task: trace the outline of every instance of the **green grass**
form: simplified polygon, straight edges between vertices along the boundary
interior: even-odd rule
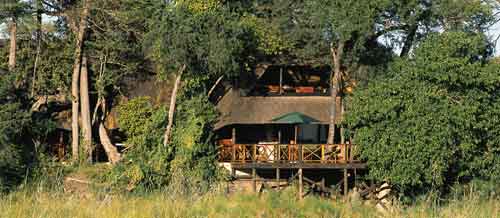
[[[118,195],[95,194],[88,198],[84,199],[58,192],[28,191],[19,191],[0,197],[0,217],[5,218],[111,218],[147,218],[206,217],[294,217],[351,217],[355,218],[374,217],[404,217],[427,218],[437,217],[450,218],[495,218],[500,217],[500,200],[483,200],[472,198],[465,201],[453,201],[439,207],[433,207],[426,203],[419,203],[410,207],[397,207],[393,213],[383,215],[375,210],[372,206],[365,206],[360,203],[354,204],[311,197],[307,197],[302,200],[298,200],[293,190],[288,190],[281,193],[265,193],[260,196],[249,194],[238,194],[227,196],[220,194],[207,194],[203,196],[194,198],[180,197],[174,198],[165,193],[157,193],[139,196],[129,195]]]

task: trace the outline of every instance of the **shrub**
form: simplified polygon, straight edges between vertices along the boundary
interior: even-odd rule
[[[416,49],[412,58],[397,61],[391,66],[387,75],[372,82],[365,88],[358,89],[351,98],[350,109],[345,121],[354,132],[356,143],[361,145],[361,156],[367,163],[370,169],[369,178],[379,181],[388,181],[403,191],[414,191],[443,190],[457,181],[466,182],[472,178],[495,179],[498,175],[499,143],[497,134],[500,130],[500,115],[498,111],[500,80],[497,71],[498,67],[487,62],[487,45],[483,36],[457,32],[431,36]]]
[[[150,188],[154,189],[166,184],[168,179],[169,159],[171,159],[172,153],[172,148],[162,146],[162,139],[166,122],[166,109],[163,107],[154,107],[151,103],[149,98],[145,97],[138,97],[118,106],[118,121],[121,129],[127,135],[126,148],[122,161],[117,165],[109,176],[112,182],[119,185],[128,185],[129,190],[136,187],[143,188]]]
[[[11,188],[20,182],[26,175],[27,159],[26,157],[29,152],[28,148],[21,146],[22,142],[22,136],[29,122],[29,112],[23,108],[20,98],[22,95],[18,89],[14,86],[14,75],[2,75],[0,78],[0,191],[5,191]]]
[[[211,140],[213,124],[217,116],[215,108],[208,100],[207,97],[198,95],[187,99],[183,96],[177,109],[177,113],[173,136],[172,146],[174,146],[176,151],[175,158],[172,162],[171,175],[172,173],[172,183],[169,185],[180,194],[197,193],[207,192],[211,186],[219,181],[223,176],[222,172],[218,170],[216,163],[216,149],[215,145]]]
[[[126,142],[126,149],[122,162],[117,165],[109,176],[114,183],[122,186],[127,185],[129,189],[136,187],[140,188],[155,189],[165,186],[169,186],[170,191],[177,194],[200,193],[208,191],[210,187],[222,178],[215,161],[216,149],[211,139],[212,126],[217,114],[214,107],[205,96],[198,96],[188,97],[184,95],[179,97],[171,142],[167,147],[163,146],[163,134],[165,130],[167,113],[165,107],[156,107],[151,104],[149,98],[142,97],[133,99],[126,103],[122,104],[118,107],[118,122],[128,138]]]

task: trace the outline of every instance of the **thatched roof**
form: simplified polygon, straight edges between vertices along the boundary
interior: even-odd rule
[[[330,113],[331,97],[327,96],[287,96],[265,97],[241,97],[233,91],[228,91],[222,98],[216,106],[221,114],[218,121],[215,126],[216,130],[225,126],[235,124],[270,124],[277,123],[272,120],[287,113],[299,112],[316,120],[321,124],[328,124],[330,119]],[[338,116],[336,120],[340,120]]]

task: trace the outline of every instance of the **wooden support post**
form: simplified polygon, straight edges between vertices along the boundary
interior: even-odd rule
[[[302,168],[300,168],[298,169],[299,185],[299,199],[302,199],[303,197],[303,172]]]
[[[236,129],[234,126],[232,129],[232,160],[230,161],[235,162],[236,160]]]
[[[253,191],[256,192],[257,192],[257,178],[255,165],[256,161],[256,144],[253,144],[252,161],[254,165],[252,168],[252,179]]]
[[[234,126],[232,129],[232,143],[235,144],[236,144],[236,129]]]
[[[278,144],[281,144],[282,143],[281,139],[282,141],[282,135],[281,130],[282,129],[278,130]]]
[[[327,196],[325,195],[326,191],[326,184],[325,179],[326,178],[322,177],[321,182],[321,188],[322,196]]]
[[[303,192],[304,194],[303,187],[303,169],[301,168],[298,169],[299,183],[299,198],[302,199],[303,197]],[[303,145],[301,144],[298,145],[299,164],[302,165],[303,161]]]
[[[299,164],[302,164],[303,162],[303,146],[304,145],[300,144],[298,146],[298,152]]]
[[[255,194],[257,191],[257,182],[256,169],[254,166],[252,169],[252,187]]]
[[[252,162],[255,163],[257,162],[257,146],[258,145],[254,144],[252,146]]]
[[[276,181],[277,189],[279,192],[280,188],[280,169],[278,168],[276,168]]]
[[[279,163],[280,161],[281,163],[281,146],[282,145],[278,144],[276,146],[277,151],[276,149],[276,153],[275,162]]]
[[[354,170],[354,187],[357,187],[357,169],[356,168],[352,169]]]
[[[276,161],[274,162],[281,162],[281,158],[280,145],[279,142],[276,146]],[[279,192],[280,188],[280,169],[278,168],[276,168],[276,175],[277,189]],[[281,136],[281,131],[279,131],[279,136]]]
[[[344,194],[344,197],[347,197],[348,191],[348,177],[347,168],[344,168],[343,173],[344,173],[343,184],[344,192],[343,190]]]

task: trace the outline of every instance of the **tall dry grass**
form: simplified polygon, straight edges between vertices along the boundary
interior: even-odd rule
[[[244,217],[325,217],[342,218],[347,217],[358,218],[373,217],[456,218],[500,218],[500,200],[483,200],[476,198],[472,198],[465,201],[457,201],[438,207],[423,202],[410,207],[399,207],[395,212],[385,215],[378,212],[372,207],[363,205],[359,203],[345,203],[312,197],[307,197],[302,200],[298,200],[293,190],[288,190],[281,193],[265,193],[260,196],[249,194],[238,194],[227,196],[220,194],[207,194],[197,198],[182,197],[173,198],[167,193],[157,193],[140,196],[124,195],[117,195],[111,196],[103,194],[96,194],[89,198],[84,199],[71,195],[56,192],[32,191],[19,191],[0,197],[0,218],[150,218],[219,217],[223,218]]]

